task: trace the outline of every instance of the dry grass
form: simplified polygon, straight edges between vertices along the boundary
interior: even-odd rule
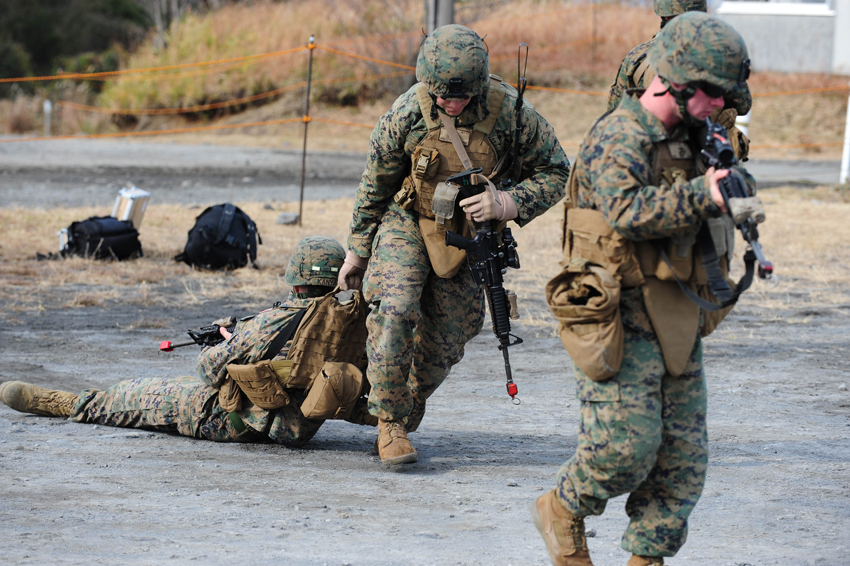
[[[284,287],[283,277],[288,259],[297,241],[309,235],[328,235],[344,243],[353,204],[350,199],[337,201],[311,201],[304,204],[304,222],[302,227],[277,225],[274,220],[283,211],[297,211],[297,204],[277,204],[268,209],[261,203],[239,204],[258,224],[263,241],[258,254],[258,270],[246,268],[230,272],[208,272],[195,270],[172,260],[185,244],[187,232],[202,209],[173,205],[150,205],[140,231],[145,257],[133,261],[113,263],[74,258],[51,261],[34,260],[34,250],[45,252],[57,250],[56,232],[70,223],[104,211],[87,208],[60,209],[48,211],[38,209],[0,208],[0,225],[5,226],[0,247],[0,302],[5,313],[42,311],[47,301],[68,307],[101,306],[118,300],[143,306],[175,306],[224,297],[236,291],[243,297],[262,300],[280,296]]]
[[[356,0],[346,3],[318,0],[275,2],[265,1],[232,4],[204,16],[189,14],[171,36],[168,48],[156,51],[149,43],[130,56],[125,68],[139,68],[218,59],[278,51],[306,45],[308,33],[314,33],[319,45],[409,65],[414,64],[421,36],[423,2],[398,3],[391,0]],[[522,41],[530,45],[528,76],[530,84],[606,93],[624,54],[657,32],[658,20],[651,9],[610,3],[588,5],[557,0],[514,0],[489,4],[485,9],[459,4],[458,20],[483,35],[490,51],[492,71],[515,82],[517,46]],[[138,108],[174,107],[228,100],[294,84],[306,78],[306,52],[237,64],[176,71],[156,78],[133,76],[109,81],[96,104],[105,107]],[[756,98],[750,131],[754,158],[840,159],[840,147],[772,148],[778,144],[841,144],[848,94],[843,91]],[[372,125],[412,80],[412,73],[405,77],[314,86],[311,113],[315,117]],[[276,100],[191,116],[142,117],[136,122],[124,122],[122,128],[143,131],[221,124],[234,124],[301,117],[303,110],[303,89],[286,92]],[[529,91],[526,96],[552,124],[568,153],[574,153],[585,132],[606,107],[606,96]],[[300,123],[144,138],[151,141],[248,145],[300,149],[304,127]],[[308,149],[366,152],[370,128],[311,123]],[[749,81],[754,94],[846,85],[846,77],[756,72]],[[314,52],[314,80],[358,77],[399,70],[376,63],[353,59],[319,50]],[[42,126],[41,97],[0,102],[0,126],[6,132],[38,132]],[[63,108],[58,109],[53,131],[62,134],[115,132],[120,129],[108,116]],[[61,98],[86,103],[87,88],[67,82],[57,94]],[[596,19],[597,43],[590,43]]]
[[[120,301],[143,306],[175,307],[238,294],[260,304],[282,295],[285,287],[283,276],[287,260],[298,240],[309,235],[328,235],[344,243],[353,202],[349,199],[305,202],[303,227],[276,225],[275,220],[280,211],[295,211],[298,204],[276,203],[269,210],[260,203],[239,204],[258,223],[264,243],[259,252],[260,270],[246,268],[230,272],[206,272],[193,270],[170,259],[181,250],[187,232],[201,209],[172,205],[150,205],[140,233],[146,257],[131,262],[107,263],[74,258],[56,261],[35,261],[31,250],[54,251],[56,244],[55,232],[73,221],[102,211],[80,208],[49,211],[25,209],[0,209],[0,220],[5,230],[0,253],[0,304],[6,318],[42,312],[46,305],[80,308],[104,306]],[[850,303],[850,268],[844,259],[850,255],[850,228],[845,220],[850,214],[850,192],[824,187],[809,190],[779,189],[762,192],[769,220],[760,229],[765,252],[776,266],[777,279],[773,282],[757,281],[743,299],[745,304],[763,311],[775,310],[777,317],[789,316],[787,310],[820,309]],[[510,271],[505,284],[519,295],[522,324],[550,332],[556,327],[543,302],[543,287],[559,270],[561,206],[557,206],[527,226],[515,229],[523,269]],[[743,244],[739,242],[735,277],[740,276]],[[160,323],[142,318],[133,326],[150,327]],[[786,322],[800,322],[803,317],[789,318]]]

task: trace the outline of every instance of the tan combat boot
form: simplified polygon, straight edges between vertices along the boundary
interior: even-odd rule
[[[654,566],[663,565],[663,557],[652,557],[632,555],[630,559],[627,564],[627,566]]]
[[[404,426],[401,422],[393,421],[387,421],[380,419],[378,425],[379,434],[376,444],[379,455],[383,464],[390,465],[409,463],[416,462],[418,457],[416,452],[407,437],[407,433]]]
[[[531,506],[530,511],[535,525],[544,539],[554,566],[593,566],[589,555],[583,518],[576,518],[558,501],[554,489],[539,498]]]
[[[79,401],[79,396],[68,392],[44,389],[28,383],[13,381],[0,384],[0,400],[11,408],[20,412],[29,413],[46,416],[51,416],[69,418],[73,405]]]

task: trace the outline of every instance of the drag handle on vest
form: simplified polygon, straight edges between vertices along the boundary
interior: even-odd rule
[[[484,287],[492,323],[493,331],[499,341],[499,348],[503,353],[507,381],[506,389],[515,405],[521,402],[517,397],[518,389],[513,381],[508,351],[508,347],[522,343],[522,339],[512,334],[510,324],[510,305],[507,292],[503,285],[503,275],[508,267],[519,268],[519,260],[516,250],[516,243],[509,228],[504,228],[500,233],[493,230],[490,220],[480,223],[475,223],[476,233],[473,239],[466,238],[450,231],[446,231],[446,244],[466,251],[472,276],[477,285]]]
[[[744,239],[752,249],[758,262],[758,277],[764,279],[770,279],[773,273],[773,264],[765,257],[758,241],[759,236],[757,226],[757,221],[751,216],[736,219],[732,212],[731,199],[745,199],[751,196],[738,176],[732,172],[726,177],[720,180],[718,185],[728,213],[734,220]],[[728,141],[726,129],[721,125],[713,123],[706,117],[706,124],[700,132],[698,138],[702,153],[708,166],[718,169],[729,169],[737,163],[737,159],[731,145]]]
[[[162,341],[160,345],[160,351],[171,352],[176,348],[193,345],[197,345],[202,347],[209,346],[214,346],[224,341],[225,339],[220,332],[221,326],[213,324],[196,330],[190,329],[187,332],[193,341],[178,344],[174,344],[170,341]],[[235,330],[235,325],[225,328],[231,333]]]

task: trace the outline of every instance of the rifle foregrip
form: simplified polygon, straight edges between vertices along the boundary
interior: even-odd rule
[[[498,337],[505,337],[509,334],[511,329],[510,324],[508,299],[504,287],[500,286],[494,288],[488,287],[487,292],[491,310],[491,315],[494,333]]]

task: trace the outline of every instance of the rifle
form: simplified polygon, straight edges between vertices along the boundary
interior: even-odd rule
[[[770,279],[773,273],[773,265],[764,255],[758,240],[757,224],[765,219],[760,203],[756,204],[739,177],[730,171],[730,174],[719,181],[719,188],[728,213],[732,218],[748,245],[747,253],[752,252],[758,261],[758,276],[762,279]],[[701,129],[698,139],[702,154],[709,166],[718,169],[729,169],[738,163],[734,151],[729,143],[726,130],[723,126],[713,123],[706,117],[706,125]]]
[[[170,341],[162,341],[160,345],[160,351],[170,352],[177,348],[195,344],[202,347],[209,346],[214,346],[224,341],[225,339],[220,332],[221,325],[215,324],[202,327],[196,330],[190,329],[186,331],[192,339],[192,341],[178,344],[174,344]],[[235,328],[235,323],[224,328],[232,333]]]
[[[503,353],[506,375],[506,389],[515,405],[521,402],[517,397],[518,389],[512,378],[512,372],[509,359],[508,347],[522,343],[522,339],[512,334],[510,324],[510,301],[507,290],[503,287],[503,275],[508,267],[516,269],[520,267],[519,257],[516,251],[517,243],[512,236],[510,228],[505,228],[499,232],[494,230],[490,221],[474,222],[476,234],[472,240],[449,231],[446,232],[446,245],[465,250],[468,254],[470,270],[476,284],[484,287],[492,323],[493,332],[499,340],[499,349]],[[447,178],[446,183],[460,185],[457,201],[479,194],[488,188],[486,184],[477,184],[475,176],[481,172],[481,168],[474,168]]]

